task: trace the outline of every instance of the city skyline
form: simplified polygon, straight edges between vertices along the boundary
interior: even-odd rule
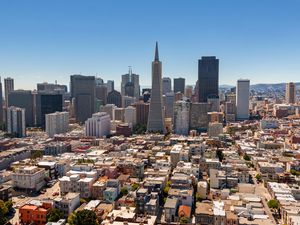
[[[35,89],[35,83],[47,81],[52,83],[56,80],[60,83],[69,84],[69,76],[73,74],[82,74],[88,76],[98,75],[105,80],[112,79],[116,81],[116,89],[120,89],[121,75],[128,70],[128,66],[132,66],[133,70],[140,75],[140,86],[150,86],[151,82],[151,61],[153,42],[158,41],[164,53],[161,58],[164,62],[164,72],[163,77],[175,78],[180,76],[186,78],[186,84],[195,84],[197,77],[197,61],[203,56],[216,56],[220,61],[220,84],[234,85],[238,78],[249,78],[252,84],[261,83],[274,83],[296,81],[300,70],[299,61],[299,50],[295,47],[300,36],[300,32],[296,29],[300,16],[297,12],[299,1],[286,3],[278,1],[269,1],[260,2],[256,1],[247,2],[233,1],[217,4],[199,1],[193,1],[189,4],[181,4],[175,1],[171,6],[166,2],[160,3],[160,8],[151,3],[141,3],[137,1],[125,2],[114,1],[110,2],[95,2],[83,3],[67,1],[63,2],[56,1],[42,4],[36,1],[21,2],[17,5],[9,2],[0,1],[0,23],[2,30],[0,40],[3,45],[0,57],[1,77],[11,77],[15,79],[15,89]],[[156,17],[151,13],[156,9]],[[124,12],[134,12],[125,16]],[[256,7],[258,2],[260,7]]]

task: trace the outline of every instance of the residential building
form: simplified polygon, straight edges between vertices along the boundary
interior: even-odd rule
[[[92,136],[99,137],[108,136],[110,133],[111,120],[109,115],[108,114],[103,112],[99,112],[92,115],[92,117],[88,119],[85,123],[85,135],[88,136]]]
[[[60,210],[64,213],[65,218],[66,218],[77,209],[80,205],[80,197],[79,193],[70,192],[65,195],[61,197],[56,197],[54,200],[54,207]]]
[[[24,137],[26,136],[26,132],[25,115],[25,109],[19,108],[12,106],[7,108],[7,121],[6,119],[7,127],[7,132],[14,135],[14,136],[19,138]]]
[[[68,131],[69,125],[69,113],[67,112],[56,112],[54,113],[46,114],[46,133],[47,133],[49,137],[53,137],[56,134],[64,133]]]

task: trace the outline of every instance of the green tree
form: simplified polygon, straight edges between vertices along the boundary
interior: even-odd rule
[[[128,189],[126,187],[122,187],[124,188],[121,188],[121,194],[122,196],[126,196],[128,193]]]
[[[43,153],[42,152],[38,150],[35,150],[31,152],[31,154],[30,158],[33,160],[37,159],[38,158],[42,158],[43,157]]]
[[[97,217],[94,211],[88,210],[84,209],[86,210],[84,210],[71,214],[68,219],[68,223],[71,225],[98,225],[97,218]]]
[[[244,158],[245,161],[251,161],[251,157],[246,153],[243,158]]]
[[[189,222],[189,218],[183,216],[183,217],[180,218],[180,224],[188,224]]]
[[[60,210],[55,208],[51,210],[48,216],[47,221],[48,222],[57,222],[59,220],[64,218],[64,213]]]
[[[291,169],[290,172],[291,174],[296,176],[300,176],[300,172],[293,169]]]
[[[274,199],[272,199],[268,201],[267,204],[270,209],[278,210],[277,209],[279,208],[279,204],[278,200]]]
[[[12,208],[13,206],[13,205],[12,201],[8,200],[10,201],[6,201],[5,204],[5,205],[9,212]]]
[[[0,224],[3,225],[1,224],[6,224],[7,220],[7,216],[6,218],[8,211],[8,209],[5,204],[1,199],[0,201]]]
[[[138,189],[139,188],[139,184],[138,183],[134,183],[133,185],[132,183],[131,189],[132,187],[132,191],[134,191]]]
[[[262,177],[261,174],[257,174],[255,177],[258,182],[261,182],[262,181]]]

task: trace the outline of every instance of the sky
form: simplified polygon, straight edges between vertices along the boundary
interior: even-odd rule
[[[108,0],[104,1],[98,0],[51,0],[46,1],[36,0],[0,0],[0,77],[13,77],[15,81],[15,88],[26,89],[36,89],[36,83],[45,81],[53,83],[56,79],[60,84],[69,84],[70,74],[96,75],[106,80],[113,79],[117,88],[120,86],[121,75],[128,72],[128,66],[132,67],[133,72],[140,75],[140,83],[144,86],[151,86],[151,62],[154,57],[155,41],[159,42],[159,53],[163,66],[163,76],[186,78],[186,84],[195,84],[197,77],[197,60],[203,56],[216,56],[220,61],[219,79],[221,84],[234,85],[239,78],[248,78],[253,83],[272,83],[294,81],[299,81],[300,69],[300,0],[192,0],[188,1],[166,0]]]

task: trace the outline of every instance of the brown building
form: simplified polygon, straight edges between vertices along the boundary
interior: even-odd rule
[[[149,103],[139,102],[135,103],[134,102],[133,107],[137,108],[136,109],[136,120],[137,124],[142,124],[147,125],[148,119],[149,109],[149,105],[150,107]]]

